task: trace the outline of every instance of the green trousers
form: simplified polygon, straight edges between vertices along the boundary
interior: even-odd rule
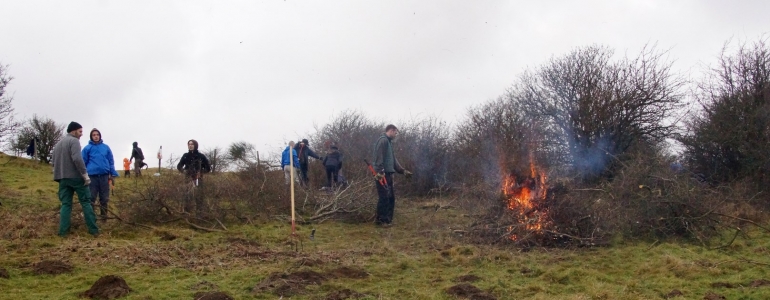
[[[59,188],[58,195],[61,202],[59,236],[63,237],[67,235],[70,229],[71,224],[71,214],[73,202],[73,196],[76,192],[82,209],[89,234],[95,235],[100,232],[96,224],[96,217],[91,204],[91,196],[89,187],[85,185],[84,179],[80,178],[66,178],[59,181]]]

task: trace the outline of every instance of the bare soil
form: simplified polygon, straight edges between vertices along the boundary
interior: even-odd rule
[[[449,294],[460,298],[474,300],[496,300],[497,298],[492,295],[481,290],[475,286],[468,283],[462,283],[457,285],[456,285],[449,288],[445,291]]]
[[[327,273],[327,276],[331,278],[340,278],[361,279],[369,278],[369,274],[364,270],[359,268],[343,266],[339,268],[332,270]]]
[[[9,273],[6,268],[0,267],[0,278],[2,278],[9,279],[10,277]]]
[[[726,297],[712,292],[707,292],[704,297],[703,299],[706,300],[726,300]]]
[[[227,293],[216,291],[218,292],[199,292],[194,294],[194,299],[197,300],[234,300],[234,298],[228,294]]]
[[[362,294],[352,290],[348,289],[345,289],[341,290],[332,292],[325,297],[324,300],[336,300],[355,299],[359,299],[363,298],[367,296],[366,294]]]
[[[770,280],[762,279],[757,279],[759,280],[755,280],[750,283],[750,286],[755,288],[758,287],[766,286],[770,286]]]
[[[46,260],[35,264],[33,267],[33,273],[37,275],[42,275],[46,274],[51,275],[55,275],[67,273],[71,273],[73,269],[73,266],[58,260]]]
[[[294,295],[304,293],[307,285],[319,285],[326,279],[325,276],[314,271],[300,271],[288,274],[277,273],[273,273],[256,285],[252,290],[252,292],[257,293],[269,292],[282,297],[290,297]]]
[[[129,294],[132,290],[127,284],[125,280],[122,277],[114,275],[108,275],[100,278],[94,283],[90,289],[81,294],[81,297],[86,297],[94,299],[115,299],[123,297]]]

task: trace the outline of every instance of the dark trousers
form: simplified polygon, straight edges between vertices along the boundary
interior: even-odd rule
[[[387,188],[383,186],[377,181],[374,182],[376,186],[379,199],[377,206],[376,222],[379,223],[390,224],[393,219],[394,210],[395,206],[395,198],[393,186],[393,173],[385,173],[385,178],[386,178],[388,187]]]
[[[308,163],[302,163],[300,162],[301,180],[304,184],[308,183],[309,179],[308,178]]]
[[[327,183],[326,186],[329,187],[334,187],[337,185],[338,181],[338,174],[339,170],[337,166],[326,166]]]
[[[107,216],[107,210],[109,199],[110,192],[109,179],[109,174],[104,174],[102,175],[89,175],[91,182],[89,186],[90,192],[92,197],[91,201],[93,207],[97,202],[98,197],[98,201],[100,210],[100,214],[103,218]]]
[[[130,170],[124,170],[124,176],[128,178],[129,176],[130,178]]]
[[[193,213],[198,216],[205,212],[205,207],[203,191],[202,187],[203,183],[202,179],[198,179],[196,185],[196,180],[189,177],[187,182],[189,189],[185,197],[184,210],[188,213],[192,214]]]

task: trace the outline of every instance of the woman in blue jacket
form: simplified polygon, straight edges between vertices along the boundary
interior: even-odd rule
[[[82,151],[82,156],[86,166],[87,172],[91,180],[91,182],[89,186],[92,198],[92,203],[95,207],[97,196],[99,199],[100,217],[103,221],[107,219],[107,210],[109,199],[110,188],[109,183],[112,177],[118,177],[118,174],[114,167],[114,159],[113,154],[109,146],[103,142],[100,131],[94,127],[89,134],[90,138],[89,143]]]

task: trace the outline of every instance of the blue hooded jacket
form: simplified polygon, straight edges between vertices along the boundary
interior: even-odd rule
[[[284,167],[290,165],[289,156],[289,150],[291,150],[294,162],[293,163],[295,168],[299,168],[299,162],[297,153],[295,149],[291,149],[288,145],[284,151],[283,150],[281,164],[281,168],[284,169]]]
[[[81,152],[87,171],[88,175],[104,175],[111,174],[114,178],[119,176],[114,166],[114,157],[109,146],[105,144],[100,138],[100,142],[96,143],[91,139],[89,139],[89,143]],[[99,130],[91,130],[95,132]]]

